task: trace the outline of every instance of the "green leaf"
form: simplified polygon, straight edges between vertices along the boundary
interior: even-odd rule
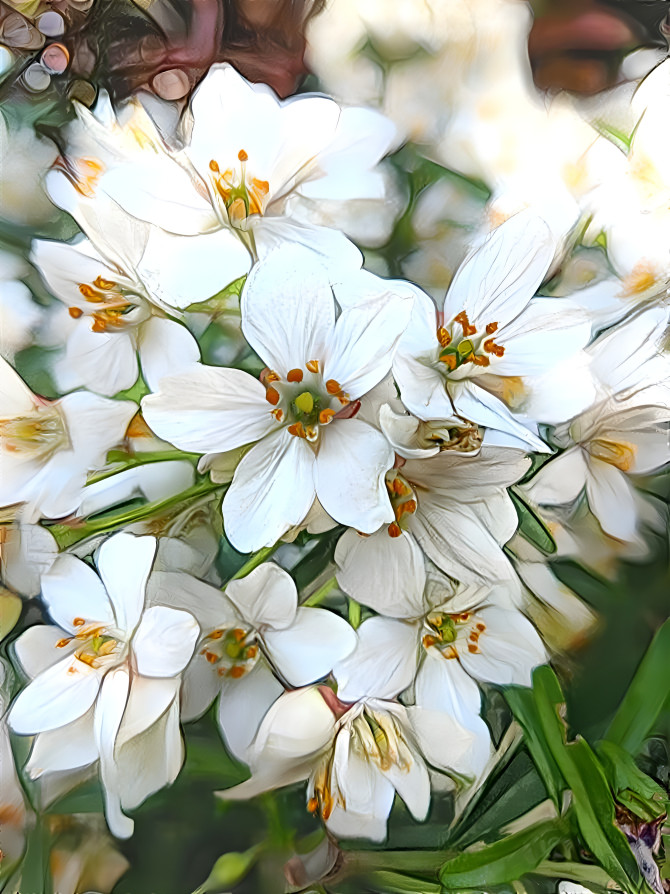
[[[377,871],[365,876],[366,890],[380,891],[384,894],[442,894],[442,886],[437,883],[396,872],[384,871]]]
[[[629,753],[614,743],[604,740],[596,746],[597,753],[617,801],[646,822],[651,822],[665,815],[668,803],[666,793],[656,782],[639,768]]]
[[[549,530],[537,513],[513,490],[508,490],[515,506],[519,519],[519,533],[528,541],[547,554],[552,554],[556,552],[556,544]]]
[[[16,353],[13,366],[32,391],[48,399],[58,398],[60,394],[51,376],[49,369],[51,364],[49,357],[54,354],[54,350],[47,350],[38,346],[32,346]]]
[[[549,796],[559,811],[561,804],[561,794],[565,787],[565,782],[548,745],[543,732],[533,694],[530,689],[519,687],[507,687],[504,691],[505,698],[517,721],[521,726],[525,735],[525,742],[532,757]]]
[[[49,855],[50,837],[48,831],[38,819],[37,825],[28,833],[26,850],[21,871],[21,891],[27,894],[45,894],[51,890],[51,879],[49,865]]]
[[[530,827],[477,851],[465,852],[446,862],[439,872],[441,883],[449,890],[464,888],[486,887],[513,881],[534,870],[537,865],[547,857],[566,835],[565,824],[560,820],[550,820]]]
[[[563,695],[555,674],[547,665],[536,669],[533,675],[533,690],[541,728],[554,760],[573,795],[573,810],[585,845],[617,884],[630,894],[641,890],[643,883],[638,865],[625,837],[615,824],[615,808],[613,796],[601,765],[587,742],[583,738],[566,745],[566,727],[559,713],[562,709]]]
[[[16,624],[21,614],[23,603],[20,597],[0,585],[0,640],[2,640],[9,634]]]
[[[645,654],[625,695],[604,737],[632,754],[636,754],[653,727],[670,694],[670,626],[670,618],[658,630]]]

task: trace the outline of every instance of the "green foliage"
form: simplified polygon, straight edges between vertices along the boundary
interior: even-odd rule
[[[552,554],[556,552],[556,544],[549,530],[538,514],[527,504],[517,492],[510,490],[509,494],[515,506],[519,519],[519,533],[528,541],[547,554]]]
[[[462,853],[445,863],[439,872],[440,880],[446,889],[452,891],[464,888],[486,887],[517,879],[533,870],[559,843],[564,836],[566,831],[564,822],[558,819],[539,823],[481,849]]]

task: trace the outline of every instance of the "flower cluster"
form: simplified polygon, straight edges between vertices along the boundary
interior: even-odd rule
[[[508,167],[490,149],[489,132],[518,126],[504,106],[483,130],[454,113],[443,133],[410,132],[410,137],[438,147],[437,160],[457,170],[459,156],[491,167],[464,171],[487,181],[492,192],[476,215],[465,206],[461,229],[468,239],[445,290],[415,262],[411,282],[353,243],[364,220],[376,219],[364,244],[382,245],[405,199],[382,160],[408,137],[378,111],[307,93],[281,101],[269,86],[249,82],[229,64],[212,65],[174,127],[148,113],[136,98],[115,106],[103,92],[91,109],[79,103],[44,183],[70,232],[31,240],[31,273],[8,256],[0,373],[0,502],[3,508],[3,599],[40,597],[43,619],[29,613],[10,650],[21,684],[6,715],[9,731],[32,740],[24,774],[43,788],[42,801],[92,775],[100,781],[109,831],[120,839],[133,834],[133,809],[178,777],[185,755],[181,726],[213,710],[225,747],[251,771],[249,779],[218,794],[231,801],[303,780],[305,805],[335,837],[383,840],[396,793],[417,821],[428,817],[432,791],[474,792],[495,762],[498,743],[485,714],[491,687],[530,686],[532,670],[590,628],[594,614],[553,575],[551,555],[575,555],[603,571],[617,556],[644,556],[648,527],[658,526],[662,510],[637,484],[669,463],[670,365],[667,350],[668,202],[670,179],[657,98],[668,81],[667,61],[640,87],[633,104],[641,118],[627,153],[583,121],[579,139],[531,151],[524,130]],[[528,99],[537,143],[552,141],[558,110],[544,111]],[[39,382],[14,359],[36,342],[48,367]],[[508,87],[482,73],[482,95],[466,98],[470,114]],[[439,65],[453,65],[454,38],[429,31],[445,50]],[[446,180],[438,179],[405,212],[407,221]],[[526,21],[522,4],[489,0],[498,9]],[[47,309],[31,300],[25,281],[53,299]],[[405,40],[426,43],[419,15]],[[589,286],[577,279],[579,260],[588,266]]]

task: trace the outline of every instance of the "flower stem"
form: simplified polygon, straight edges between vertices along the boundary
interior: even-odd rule
[[[315,606],[321,603],[337,584],[336,577],[334,576],[327,580],[324,584],[312,593],[302,604],[304,606]]]
[[[46,526],[57,542],[61,551],[93,535],[115,530],[132,523],[149,519],[176,504],[194,499],[206,494],[222,490],[224,486],[206,479],[180,493],[159,501],[150,502],[135,508],[112,513],[86,521],[75,517],[69,521]]]
[[[246,576],[253,570],[262,563],[278,549],[280,543],[279,541],[271,546],[262,548],[251,556],[247,561],[229,580],[234,580],[242,578]]]

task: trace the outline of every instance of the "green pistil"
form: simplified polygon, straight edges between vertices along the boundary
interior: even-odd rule
[[[447,615],[443,615],[438,617],[429,619],[429,625],[434,631],[439,640],[443,643],[451,643],[455,641],[457,634],[455,624],[451,617]]]

